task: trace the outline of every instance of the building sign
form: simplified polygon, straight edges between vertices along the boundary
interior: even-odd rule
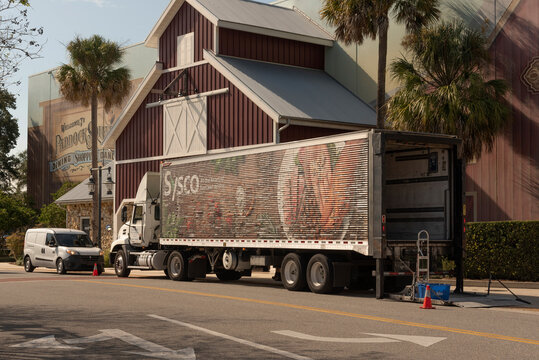
[[[59,121],[55,122],[54,129],[53,159],[49,163],[49,172],[55,172],[61,170],[75,175],[82,171],[87,173],[87,168],[80,165],[91,164],[91,146],[92,142],[91,117],[91,112],[86,109],[82,111],[70,112],[62,114],[58,114]],[[98,147],[111,127],[115,120],[115,114],[114,110],[106,113],[101,108],[98,112]],[[114,151],[109,149],[98,149],[98,161],[105,160],[114,160]]]
[[[176,164],[162,167],[162,218],[163,236],[169,238],[205,239],[209,238],[232,239],[343,240],[359,240],[367,238],[368,224],[368,147],[365,139],[271,151],[208,161]]]

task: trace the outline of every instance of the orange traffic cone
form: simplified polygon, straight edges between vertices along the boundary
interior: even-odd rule
[[[99,276],[98,270],[97,267],[97,263],[94,263],[93,273],[92,276]]]
[[[430,286],[428,285],[426,285],[426,289],[425,294],[423,305],[419,308],[424,309],[434,309],[436,308],[432,306],[430,291]]]

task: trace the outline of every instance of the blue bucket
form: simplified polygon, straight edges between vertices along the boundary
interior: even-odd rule
[[[450,292],[450,284],[434,284],[428,283],[430,284],[419,283],[421,284],[417,284],[417,298],[424,298],[426,290],[426,285],[430,285],[430,289],[431,299],[447,301],[449,300]]]

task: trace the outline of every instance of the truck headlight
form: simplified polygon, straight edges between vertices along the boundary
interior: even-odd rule
[[[104,255],[104,251],[102,250],[100,250],[99,255],[99,256],[103,256]]]
[[[67,249],[66,252],[71,255],[79,255],[79,252],[73,250]]]

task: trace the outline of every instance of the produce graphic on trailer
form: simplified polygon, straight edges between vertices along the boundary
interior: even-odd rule
[[[362,209],[357,205],[358,192],[349,196],[362,172],[357,170],[366,164],[366,159],[362,162],[357,148],[365,140],[353,140],[344,142],[332,143],[259,154],[244,155],[211,161],[211,167],[205,162],[188,163],[174,169],[164,169],[163,184],[163,215],[164,223],[163,236],[173,238],[206,238],[210,236],[255,239],[269,238],[298,239],[338,239],[365,236],[361,231],[366,219],[366,208]]]

